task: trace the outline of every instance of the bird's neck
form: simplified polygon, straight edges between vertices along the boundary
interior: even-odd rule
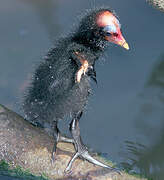
[[[97,54],[100,54],[105,50],[106,46],[106,42],[96,37],[94,37],[90,38],[91,35],[89,34],[83,33],[79,33],[81,34],[77,34],[73,36],[73,41],[75,41],[75,42],[84,46],[88,48],[92,51]]]

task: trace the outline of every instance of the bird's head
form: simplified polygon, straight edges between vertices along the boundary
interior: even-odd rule
[[[129,47],[122,34],[121,29],[121,24],[120,24],[118,19],[114,13],[108,9],[98,9],[92,11],[81,20],[80,26],[77,33],[79,38],[83,43],[84,44],[92,46],[101,46],[107,42],[109,42],[114,43],[123,47],[128,50],[130,48]]]
[[[119,45],[123,47],[128,50],[129,48],[129,47],[123,36],[121,32],[121,23],[120,25],[119,21],[113,13],[108,10],[104,10],[104,11],[98,13],[96,19],[96,23],[98,27],[99,28],[100,28],[101,35],[102,35],[104,39],[108,41]]]

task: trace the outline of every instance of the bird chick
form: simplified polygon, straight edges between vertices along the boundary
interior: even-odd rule
[[[109,8],[101,8],[99,9],[93,10],[83,17],[76,31],[70,34],[67,37],[59,39],[54,48],[50,50],[43,62],[38,67],[35,71],[33,79],[29,88],[28,89],[25,97],[23,106],[26,117],[28,121],[45,129],[48,133],[54,137],[54,147],[52,153],[52,158],[54,159],[56,150],[56,146],[59,141],[70,142],[74,144],[76,152],[66,167],[66,171],[70,170],[73,162],[77,157],[81,157],[96,165],[107,168],[111,170],[117,170],[106,165],[92,157],[83,143],[80,134],[79,121],[86,106],[91,89],[90,83],[90,79],[96,80],[95,62],[103,53],[107,46],[108,42],[117,44],[129,50],[129,47],[121,33],[121,26],[115,14]],[[70,130],[73,139],[65,137],[61,134],[58,128],[58,121],[63,119],[67,116],[71,118]]]

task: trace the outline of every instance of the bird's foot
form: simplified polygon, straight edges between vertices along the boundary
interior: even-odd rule
[[[70,125],[71,132],[74,140],[74,144],[76,152],[69,162],[65,170],[66,173],[70,171],[73,163],[77,157],[80,157],[90,162],[95,165],[97,165],[101,167],[109,169],[111,171],[116,172],[120,174],[120,171],[118,169],[114,168],[111,167],[93,158],[89,153],[87,148],[83,143],[81,138],[80,135],[79,120],[82,115],[82,112],[79,112],[76,116],[72,121]]]
[[[66,137],[60,134],[60,131],[57,136],[57,139],[55,140],[52,152],[51,157],[51,163],[55,163],[53,162],[57,159],[56,156],[56,150],[57,148],[56,147],[58,142],[60,142],[73,143],[74,145],[74,140],[71,138]]]
[[[97,165],[101,167],[106,168],[113,172],[115,172],[119,174],[120,174],[122,173],[118,170],[120,169],[114,168],[113,168],[93,158],[89,153],[86,147],[84,145],[81,147],[83,148],[77,151],[69,162],[65,170],[66,173],[70,172],[71,168],[73,163],[77,157],[80,157],[90,162],[95,165]]]

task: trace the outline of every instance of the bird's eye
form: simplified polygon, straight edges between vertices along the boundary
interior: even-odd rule
[[[106,32],[106,35],[109,36],[112,34],[110,32]]]
[[[113,25],[108,25],[104,27],[103,30],[107,36],[109,36],[114,33],[116,32],[116,27]]]

